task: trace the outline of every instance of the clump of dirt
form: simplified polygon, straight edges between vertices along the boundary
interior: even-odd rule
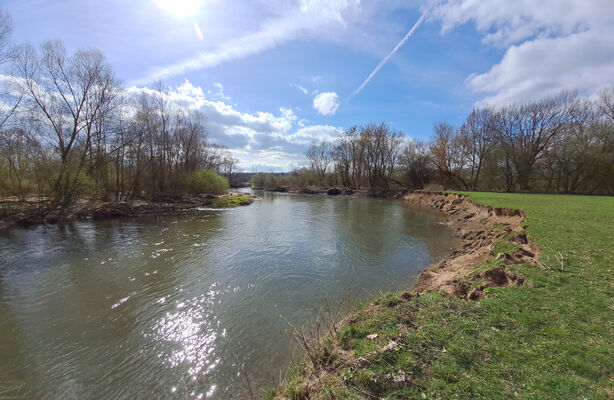
[[[453,295],[462,298],[472,300],[477,300],[485,297],[484,289],[491,287],[500,287],[514,285],[522,285],[525,279],[507,270],[503,267],[494,267],[470,278],[458,279],[453,280]]]
[[[475,204],[463,195],[431,192],[415,192],[405,196],[404,200],[419,205],[438,209],[448,216],[447,224],[454,228],[456,244],[449,257],[443,261],[430,267],[421,273],[413,290],[417,293],[428,291],[444,291],[451,295],[473,300],[485,297],[484,288],[524,284],[524,279],[507,270],[507,266],[524,263],[536,264],[540,248],[530,244],[523,227],[524,213],[519,210],[492,207]],[[470,277],[475,268],[483,262],[493,257],[503,261],[503,266],[499,266]],[[505,240],[518,246],[517,250],[507,253],[493,254],[496,240]]]
[[[528,263],[535,264],[536,253],[523,247],[514,252],[508,253],[501,253],[497,255],[496,260],[503,260],[504,264],[509,265],[519,264],[524,263]]]

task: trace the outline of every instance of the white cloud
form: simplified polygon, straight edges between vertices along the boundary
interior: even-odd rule
[[[201,86],[196,86],[186,79],[183,84],[168,91],[168,100],[190,110],[199,110],[207,117],[206,127],[211,141],[228,147],[241,162],[241,167],[245,170],[286,171],[306,164],[304,153],[311,144],[324,140],[332,140],[343,131],[342,128],[326,125],[306,125],[306,121],[298,118],[291,108],[280,107],[278,113],[262,112],[247,113],[241,112],[212,93],[205,93]],[[129,92],[135,94],[151,89],[130,87]],[[219,91],[224,87],[216,82],[216,87]]]
[[[269,19],[257,31],[245,34],[226,40],[213,48],[173,64],[153,69],[148,75],[131,83],[133,85],[143,85],[159,80],[197,70],[212,67],[225,62],[241,58],[273,48],[301,36],[325,35],[327,26],[346,26],[344,15],[360,8],[360,0],[300,0],[288,9],[283,11],[282,15]]]
[[[216,99],[224,101],[230,101],[230,97],[225,95],[223,85],[219,82],[215,82],[213,85],[216,90],[215,92],[208,91],[208,94],[213,95]]]
[[[614,2],[607,0],[542,0],[538,1],[530,0],[491,0],[487,1],[473,0],[434,0],[422,9],[429,10],[428,14],[431,20],[441,20],[444,32],[468,22],[474,22],[477,30],[485,35],[484,42],[507,45],[540,36],[567,35],[581,31],[591,30],[606,25],[612,25],[614,14]]]
[[[339,106],[339,97],[337,93],[333,92],[323,92],[318,94],[314,97],[313,104],[313,108],[317,110],[320,114],[325,115],[334,115],[337,110]]]
[[[236,149],[231,149],[232,154],[241,160],[241,167],[246,171],[261,171],[266,172],[271,171],[276,172],[283,171],[287,171],[305,166],[307,163],[304,154],[308,147],[312,144],[325,140],[331,141],[344,131],[340,128],[326,125],[315,125],[299,129],[295,132],[284,137],[275,136],[278,140],[273,143],[280,143],[264,149],[254,149],[250,148]]]
[[[310,145],[315,142],[328,141],[332,141],[342,133],[343,133],[343,129],[328,125],[314,125],[303,127],[287,137],[291,141],[298,144],[306,145]]]
[[[492,93],[480,103],[501,104],[538,98],[555,94],[563,90],[577,91],[589,95],[601,88],[614,82],[614,32],[607,34],[597,31],[590,31],[557,38],[541,38],[510,47],[500,62],[485,73],[472,75],[467,80],[467,85],[473,92]]]
[[[480,103],[498,104],[512,102],[521,102],[543,97],[564,90],[575,90],[588,95],[614,81],[614,2],[605,0],[545,0],[541,1],[523,0],[514,1],[500,0],[483,1],[473,0],[445,0],[432,2],[425,7],[431,20],[441,20],[443,33],[453,28],[472,21],[478,32],[482,34],[484,43],[506,48],[503,58],[487,72],[471,74],[466,81],[468,88],[477,93],[484,93],[486,97]]]

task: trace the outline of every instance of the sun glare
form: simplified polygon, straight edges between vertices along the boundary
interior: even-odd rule
[[[173,15],[178,17],[182,17],[191,16],[197,13],[199,9],[203,2],[203,0],[153,0],[160,8],[169,13]]]

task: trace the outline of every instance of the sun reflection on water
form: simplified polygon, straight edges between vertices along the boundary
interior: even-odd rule
[[[213,310],[213,306],[218,303],[220,295],[231,292],[236,292],[240,288],[225,287],[219,289],[219,283],[213,283],[206,293],[191,298],[179,299],[169,302],[168,296],[157,299],[153,302],[160,306],[164,306],[167,310],[154,324],[150,332],[146,332],[142,335],[152,341],[158,352],[157,357],[169,368],[180,368],[180,375],[186,376],[181,381],[191,381],[199,386],[203,385],[203,393],[186,389],[186,395],[197,398],[211,398],[218,389],[218,385],[214,384],[207,378],[220,364],[220,359],[216,354],[216,345],[226,337],[226,329],[221,327],[220,323]],[[176,393],[183,385],[175,383],[171,389],[171,393]]]
[[[168,312],[155,323],[152,334],[144,336],[151,336],[156,342],[166,342],[164,348],[169,349],[170,354],[160,354],[163,359],[173,368],[185,363],[192,365],[188,370],[191,376],[197,374],[203,369],[207,372],[214,368],[216,363],[209,360],[214,351],[214,345],[218,335],[215,329],[215,315],[206,307],[213,304],[213,300],[207,294],[188,300],[182,301],[176,305],[176,311]]]

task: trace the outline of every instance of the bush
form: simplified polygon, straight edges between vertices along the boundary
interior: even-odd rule
[[[67,205],[79,198],[95,198],[100,196],[101,190],[95,179],[88,175],[85,171],[66,165],[48,165],[48,177],[49,187],[48,194],[58,203]]]
[[[202,169],[186,175],[185,180],[187,190],[191,193],[198,194],[204,193],[205,194],[224,194],[229,187],[228,180],[218,174],[214,171],[209,169]]]

